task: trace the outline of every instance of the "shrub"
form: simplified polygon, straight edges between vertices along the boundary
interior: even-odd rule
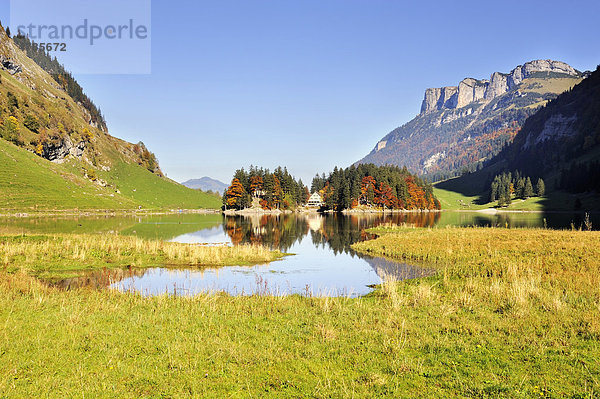
[[[29,114],[25,116],[23,123],[24,126],[30,130],[35,133],[39,133],[40,124],[38,120],[33,116]]]
[[[8,102],[8,106],[10,111],[13,112],[15,108],[19,108],[19,104],[18,100],[15,95],[11,92],[9,91],[7,94]]]

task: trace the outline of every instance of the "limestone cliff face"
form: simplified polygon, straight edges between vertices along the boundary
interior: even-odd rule
[[[456,108],[461,108],[475,101],[479,101],[485,97],[486,92],[489,82],[487,81],[479,81],[475,79],[467,78],[460,82],[458,88],[457,101]]]
[[[454,86],[439,88],[431,88],[426,90],[421,109],[421,114],[425,114],[436,110],[461,108],[474,102],[484,100],[490,100],[506,93],[514,89],[524,80],[538,72],[544,72],[557,73],[576,77],[582,74],[564,62],[549,60],[534,60],[518,66],[508,74],[498,72],[494,72],[491,76],[490,80],[479,80],[471,78],[467,78],[460,82],[458,86]]]
[[[450,109],[456,108],[458,87],[454,86],[447,86],[449,87],[435,88],[431,88],[426,90],[425,94],[425,98],[422,105],[421,112],[422,113],[428,112],[428,110],[435,109],[452,108]]]
[[[526,63],[515,68],[509,73],[494,72],[488,80],[466,78],[456,86],[426,89],[421,111],[415,118],[385,135],[359,163],[389,164],[407,167],[411,172],[430,175],[434,178],[444,178],[456,175],[466,168],[475,168],[499,153],[505,145],[511,143],[518,131],[529,117],[550,101],[579,83],[592,73],[580,73],[565,63],[547,60],[540,60]],[[539,142],[556,138],[560,132],[569,132],[570,116],[563,113],[563,118],[556,117],[547,124]],[[522,148],[537,147],[537,135],[529,143],[521,142]]]

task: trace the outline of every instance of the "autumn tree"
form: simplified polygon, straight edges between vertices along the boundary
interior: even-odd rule
[[[282,203],[284,198],[284,194],[283,190],[281,186],[281,183],[277,176],[273,175],[273,203],[275,208],[279,208]]]
[[[253,176],[250,180],[250,192],[251,194],[256,196],[258,192],[262,191],[264,182],[261,176]]]
[[[236,178],[234,178],[230,186],[225,194],[225,203],[227,207],[240,209],[243,207],[244,197],[246,196],[246,192],[243,186],[240,181]]]
[[[375,198],[375,194],[376,180],[371,176],[365,176],[361,182],[361,197],[359,202],[365,205],[373,204]]]
[[[9,116],[4,122],[2,126],[2,137],[7,140],[15,143],[19,142],[20,138],[19,129],[19,124],[17,119],[13,116]]]
[[[393,208],[397,203],[397,198],[393,195],[391,186],[384,182],[380,182],[378,189],[376,189],[376,193],[374,201],[375,204],[383,208]]]

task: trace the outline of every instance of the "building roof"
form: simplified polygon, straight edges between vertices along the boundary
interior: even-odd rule
[[[312,194],[309,199],[309,202],[321,202],[322,200],[321,195],[317,192],[316,192]]]

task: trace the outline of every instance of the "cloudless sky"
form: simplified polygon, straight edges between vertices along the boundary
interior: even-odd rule
[[[76,75],[86,92],[105,114],[111,134],[132,142],[142,141],[157,155],[164,173],[178,181],[207,175],[229,183],[235,169],[252,164],[272,168],[281,164],[309,184],[314,173],[329,172],[335,165],[345,167],[366,155],[382,137],[418,114],[425,88],[455,85],[465,77],[488,78],[493,71],[508,72],[516,66],[533,59],[559,59],[580,70],[593,70],[600,61],[598,21],[600,1],[428,1],[408,2],[396,0],[254,0],[176,1],[154,0],[152,4],[152,73],[148,75]],[[8,5],[0,4],[0,20],[8,21]]]

